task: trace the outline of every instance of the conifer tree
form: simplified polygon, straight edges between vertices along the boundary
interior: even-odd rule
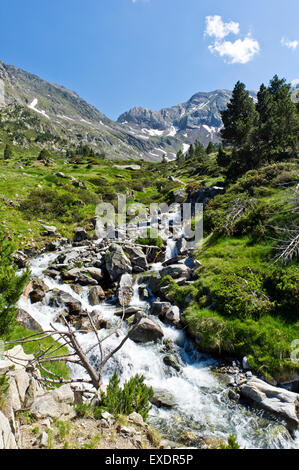
[[[210,141],[206,149],[206,152],[208,155],[214,152],[215,152],[215,146],[212,141]]]
[[[12,150],[10,145],[8,144],[6,144],[4,151],[4,159],[7,160],[11,158],[12,158]]]
[[[257,118],[257,113],[252,99],[246,89],[244,84],[238,81],[233,91],[232,97],[227,106],[227,109],[221,112],[224,127],[221,132],[222,139],[225,144],[233,146],[235,150],[241,148],[248,143]]]

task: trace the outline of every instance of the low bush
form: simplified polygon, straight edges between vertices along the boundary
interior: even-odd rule
[[[148,416],[148,413],[151,408],[150,402],[153,397],[153,390],[144,384],[144,377],[137,375],[133,377],[120,388],[120,381],[116,373],[114,373],[109,382],[106,393],[101,392],[101,406],[95,410],[94,415],[97,418],[101,418],[102,412],[103,410],[107,411],[117,417],[119,415],[123,415],[127,416],[133,412],[137,412],[146,420]]]

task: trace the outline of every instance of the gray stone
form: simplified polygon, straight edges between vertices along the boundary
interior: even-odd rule
[[[176,265],[171,265],[166,267],[162,269],[161,273],[161,277],[167,276],[168,275],[172,277],[174,279],[183,278],[187,279],[187,280],[191,278],[191,270],[186,265],[182,264],[174,264]]]
[[[19,307],[17,314],[17,320],[20,325],[29,330],[41,332],[43,329],[41,325],[26,311],[20,308]]]
[[[49,301],[49,305],[53,307],[57,307],[64,306],[67,308],[69,314],[72,315],[78,315],[81,313],[82,309],[82,305],[80,301],[74,298],[74,297],[67,293],[58,289],[53,289],[52,294],[52,296]]]
[[[1,450],[8,449],[17,449],[18,447],[15,438],[14,434],[12,432],[9,421],[0,410],[0,448]]]
[[[164,389],[158,388],[154,388],[154,396],[152,399],[152,403],[158,407],[162,407],[171,408],[175,406],[176,402],[172,394],[168,391]]]
[[[74,236],[73,240],[75,243],[84,241],[89,239],[89,237],[86,231],[82,228],[78,228]]]
[[[138,325],[130,334],[130,339],[137,343],[145,343],[153,341],[157,341],[164,336],[163,332],[159,325],[156,324],[147,318],[143,318]]]
[[[91,288],[90,286],[88,298],[90,305],[94,306],[100,304],[103,299],[104,301],[105,297],[105,293],[101,287],[99,286],[92,286]]]
[[[112,281],[118,281],[123,274],[130,273],[132,272],[132,268],[130,260],[128,259],[120,245],[114,244],[109,246],[109,251],[106,257],[106,268]]]
[[[298,394],[270,385],[263,381],[253,376],[246,384],[241,387],[241,394],[247,398],[252,400],[263,408],[277,415],[286,420],[286,421],[291,428],[297,428],[299,423],[297,412],[299,405]]]
[[[123,274],[121,278],[117,295],[119,304],[124,307],[128,306],[130,303],[132,298],[133,292],[133,279],[131,275],[129,274]]]

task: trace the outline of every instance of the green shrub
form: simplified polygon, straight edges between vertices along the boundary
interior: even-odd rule
[[[153,390],[144,384],[144,377],[137,375],[133,377],[127,382],[124,385],[122,389],[120,386],[120,380],[115,372],[114,375],[110,378],[106,393],[101,392],[101,406],[95,410],[95,417],[100,419],[103,409],[116,416],[123,415],[127,416],[133,412],[139,413],[145,421],[148,417],[148,413],[151,408],[150,402],[153,397]]]
[[[220,448],[223,449],[240,449],[240,447],[237,441],[236,435],[230,434],[228,438],[228,440],[227,445],[223,444],[220,445]]]

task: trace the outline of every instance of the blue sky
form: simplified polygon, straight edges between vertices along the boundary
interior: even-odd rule
[[[73,90],[112,119],[133,106],[144,106],[155,109],[177,104],[188,99],[197,91],[211,91],[218,88],[232,89],[237,80],[244,81],[249,89],[257,89],[262,82],[267,82],[276,73],[290,81],[299,78],[299,4],[298,0],[115,0],[1,0],[0,5],[1,26],[0,31],[0,58],[6,63],[12,64]]]

